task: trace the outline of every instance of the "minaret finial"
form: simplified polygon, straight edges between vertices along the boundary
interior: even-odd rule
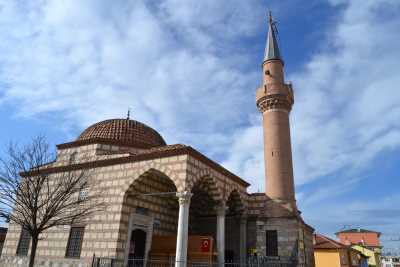
[[[127,120],[130,120],[130,108],[128,108],[127,115]]]
[[[268,13],[269,17],[269,23],[271,26],[273,22],[272,13],[270,9]]]

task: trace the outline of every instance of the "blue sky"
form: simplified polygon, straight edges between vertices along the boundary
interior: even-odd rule
[[[180,143],[189,144],[252,183],[251,192],[264,191],[261,117],[255,106],[255,91],[261,80],[260,66],[265,45],[267,10],[271,9],[278,24],[280,44],[285,63],[287,81],[293,81],[295,92],[295,105],[291,115],[292,138],[297,200],[305,218],[319,232],[330,235],[347,225],[381,231],[385,247],[400,248],[400,242],[388,242],[390,238],[400,238],[399,150],[400,146],[400,92],[396,89],[400,83],[400,39],[398,30],[400,26],[400,2],[396,0],[256,1],[175,0],[97,1],[5,1],[0,0],[0,119],[3,125],[0,132],[0,145],[4,146],[11,140],[25,142],[37,134],[45,134],[53,144],[71,141],[88,125],[103,119],[125,117],[128,107],[132,109],[131,117],[157,129],[169,144]]]

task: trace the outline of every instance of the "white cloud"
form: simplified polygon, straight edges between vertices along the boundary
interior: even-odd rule
[[[240,36],[253,34],[259,26],[251,9],[241,1],[234,1],[230,6],[218,4],[214,1],[184,1],[181,6],[177,1],[165,1],[154,3],[147,1],[112,2],[104,1],[32,1],[27,14],[24,1],[16,2],[3,1],[0,5],[2,38],[7,41],[0,44],[0,79],[3,84],[1,101],[13,103],[20,115],[34,116],[55,111],[73,123],[77,123],[82,127],[101,119],[125,116],[128,107],[133,108],[132,117],[149,124],[161,131],[169,143],[181,142],[190,143],[212,154],[218,153],[221,145],[229,143],[229,135],[237,125],[245,123],[247,114],[236,107],[246,106],[249,99],[243,96],[244,88],[252,88],[256,74],[240,71],[236,64],[240,54],[226,56],[222,44],[235,42]],[[219,32],[223,26],[232,29],[222,36]],[[253,7],[258,5],[254,0]]]
[[[295,92],[295,105],[291,116],[295,174],[296,183],[301,184],[335,173],[346,168],[347,175],[357,175],[356,171],[362,171],[379,154],[388,150],[398,149],[400,142],[400,107],[400,91],[396,89],[400,81],[399,75],[400,41],[396,33],[400,27],[400,20],[393,10],[399,11],[400,5],[398,1],[383,1],[356,1],[346,2],[337,24],[326,33],[326,39],[320,43],[320,52],[314,55],[301,71],[291,74],[288,80],[293,80]],[[237,147],[244,141],[241,134],[234,141],[227,164],[242,174],[246,174],[257,168],[259,164],[258,160],[262,149],[259,137],[254,139],[252,149],[244,148],[238,151]],[[244,165],[243,162],[256,162],[252,165]],[[263,181],[261,178],[252,182]],[[334,191],[329,188],[324,191]],[[322,196],[327,193],[321,192]]]
[[[153,1],[28,1],[0,1],[0,30],[2,37],[0,44],[0,102],[12,103],[21,116],[36,116],[56,112],[72,125],[78,124],[80,128],[102,119],[125,116],[128,107],[132,107],[132,117],[156,128],[164,135],[169,143],[189,143],[212,157],[223,159],[223,164],[251,182],[253,191],[263,190],[263,162],[261,117],[256,110],[254,96],[261,73],[249,71],[248,65],[259,65],[251,51],[240,46],[243,37],[253,37],[265,30],[264,9],[258,1],[231,1],[229,5],[222,1],[181,1],[175,0]],[[292,133],[296,181],[299,185],[346,168],[361,168],[382,151],[399,148],[399,136],[400,94],[396,88],[399,83],[399,40],[395,33],[400,26],[400,21],[392,12],[399,7],[397,1],[360,1],[331,2],[344,12],[339,14],[338,24],[329,29],[325,40],[320,42],[320,52],[312,56],[308,64],[299,72],[290,74],[289,80],[294,82],[296,102],[292,114]]]
[[[374,197],[371,200],[363,201],[355,199],[351,200],[323,202],[323,205],[314,205],[313,209],[307,209],[306,214],[307,218],[307,222],[314,226],[318,226],[317,231],[335,238],[334,233],[345,228],[360,228],[382,232],[381,241],[385,250],[389,251],[399,246],[396,242],[390,240],[400,238],[400,226],[397,221],[400,217],[400,210],[398,206],[400,199],[399,195],[388,195],[380,198]]]
[[[348,3],[339,23],[327,37],[326,44],[321,53],[313,57],[302,72],[293,74],[291,78],[295,81],[296,87],[297,106],[293,118],[294,129],[298,132],[294,137],[296,164],[301,164],[305,170],[297,174],[300,181],[306,181],[315,177],[329,174],[343,167],[362,167],[382,151],[389,148],[395,148],[399,146],[400,123],[397,119],[400,115],[398,104],[400,100],[400,93],[394,88],[400,81],[399,77],[394,69],[400,67],[398,60],[400,53],[397,48],[400,43],[399,38],[395,35],[387,33],[394,32],[400,25],[400,19],[393,17],[389,19],[382,19],[382,14],[391,9],[400,7],[399,2],[389,1],[353,1]]]

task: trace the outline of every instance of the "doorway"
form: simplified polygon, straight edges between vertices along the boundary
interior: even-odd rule
[[[235,260],[234,262],[235,258],[234,254],[235,254],[233,250],[225,250],[225,263],[231,263],[231,264],[235,262]]]
[[[132,231],[131,236],[129,248],[129,257],[128,255],[129,260],[135,259],[140,260],[144,260],[145,256],[146,240],[146,232],[140,229],[136,229]]]
[[[125,262],[124,266],[145,266],[144,262],[146,262],[151,245],[154,219],[150,216],[134,213],[130,217],[126,243],[125,250]]]

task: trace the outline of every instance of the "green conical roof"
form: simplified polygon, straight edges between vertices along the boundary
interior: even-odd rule
[[[282,60],[280,53],[278,44],[276,36],[276,28],[272,19],[272,17],[270,14],[269,22],[269,26],[267,42],[265,51],[264,60],[264,61],[272,59],[278,59]]]

